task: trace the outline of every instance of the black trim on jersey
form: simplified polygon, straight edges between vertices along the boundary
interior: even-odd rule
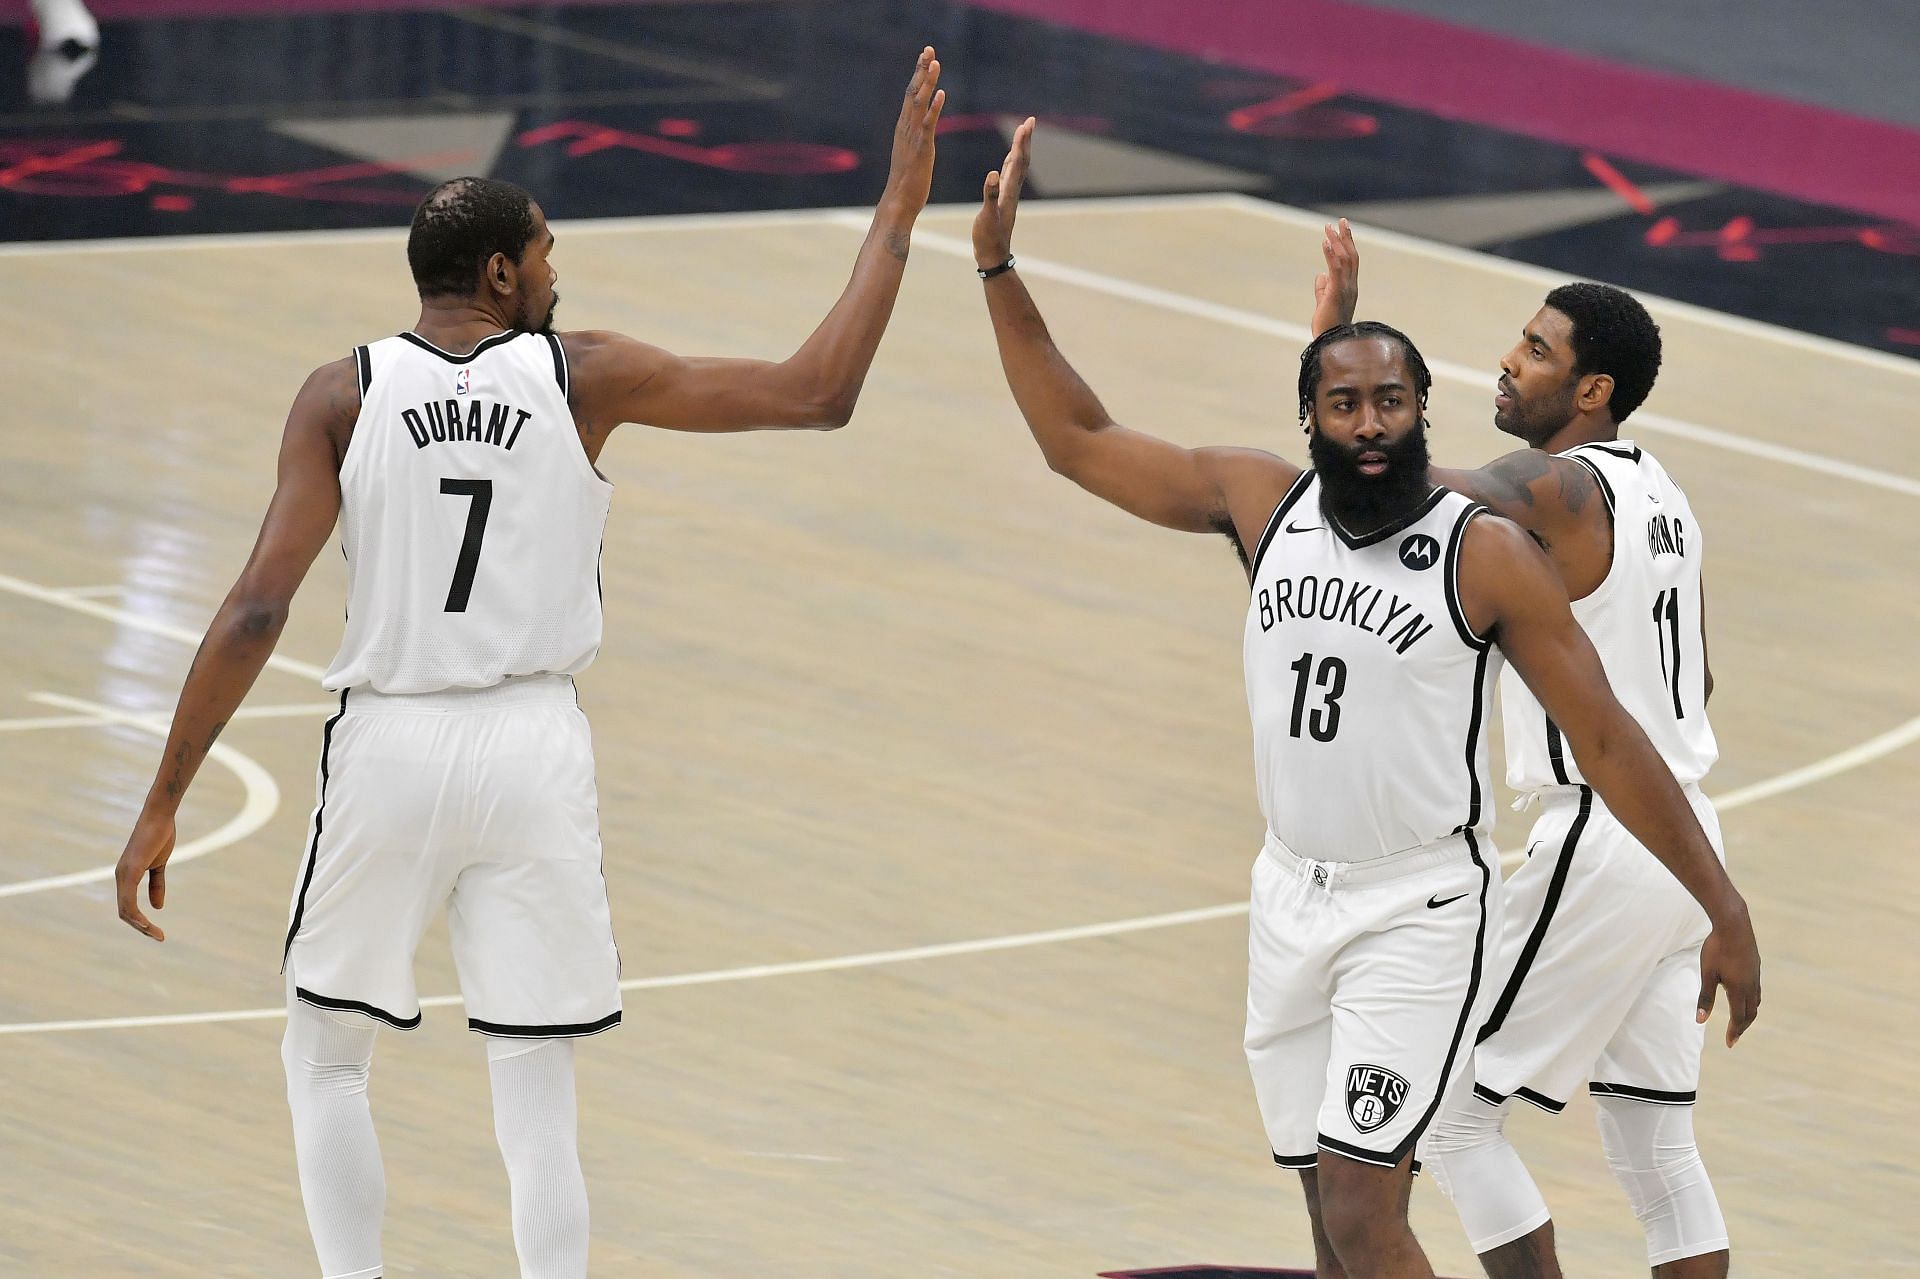
[[[467,364],[484,352],[507,343],[522,335],[521,330],[509,330],[484,338],[467,355],[456,355],[442,350],[411,330],[397,335],[423,350],[455,365]]]
[[[1328,525],[1338,538],[1350,549],[1359,549],[1376,544],[1403,531],[1430,513],[1438,503],[1448,495],[1449,490],[1436,486],[1431,493],[1404,516],[1379,529],[1358,537],[1349,534],[1329,511],[1323,509]]]
[[[1498,1093],[1482,1083],[1476,1082],[1473,1086],[1473,1093],[1476,1098],[1486,1104],[1496,1107],[1503,1105],[1508,1099],[1508,1095]]]
[[[1274,1151],[1273,1156],[1274,1163],[1283,1168],[1297,1171],[1313,1169],[1317,1167],[1318,1158],[1317,1152],[1302,1156],[1283,1156]]]
[[[1469,783],[1469,809],[1467,819],[1459,829],[1459,833],[1465,833],[1478,826],[1481,819],[1483,797],[1481,793],[1479,771],[1480,738],[1488,704],[1491,699],[1491,691],[1487,686],[1486,671],[1491,649],[1489,645],[1478,650],[1474,678],[1474,702],[1467,735],[1465,758]]]
[[[322,830],[327,785],[329,774],[329,755],[332,735],[335,727],[345,712],[349,690],[342,689],[340,708],[326,723],[323,730],[323,747],[319,765],[320,779],[319,794],[314,819],[314,829],[300,886],[283,948],[282,969],[284,973],[291,947],[303,920],[306,898],[317,863],[317,852]]]
[[[1459,565],[1466,526],[1475,515],[1488,510],[1485,506],[1475,503],[1465,508],[1453,527],[1446,557],[1446,573],[1443,584],[1449,610],[1460,637],[1469,647],[1483,651],[1491,645],[1491,638],[1483,638],[1473,633],[1461,602],[1458,583]]]
[[[1579,464],[1591,474],[1597,482],[1608,510],[1610,525],[1616,517],[1616,500],[1613,488],[1598,466],[1589,459],[1580,455],[1576,450],[1562,455]]]
[[[372,373],[369,348],[364,345],[354,347],[354,354],[360,399],[364,402],[370,387]]]
[[[603,1018],[587,1023],[547,1025],[513,1025],[489,1022],[475,1018],[468,1018],[468,1030],[494,1037],[534,1039],[584,1037],[607,1031],[620,1023],[623,1014],[617,1010]]]
[[[547,333],[542,335],[550,346],[555,368],[555,377],[565,399],[570,397],[570,380],[569,367],[559,338],[555,334]]]
[[[1308,469],[1299,475],[1280,500],[1259,539],[1248,568],[1249,582],[1253,581],[1261,564],[1265,552],[1287,513],[1295,506],[1306,491],[1314,473]]]
[[[1321,1148],[1354,1160],[1377,1167],[1396,1168],[1404,1154],[1398,1156],[1384,1152],[1370,1151],[1319,1133],[1317,1140]]]
[[[1589,1082],[1588,1089],[1592,1096],[1614,1096],[1656,1104],[1678,1106],[1696,1104],[1697,1092],[1692,1090],[1681,1092],[1654,1090],[1629,1085],[1598,1082]]]
[[[1424,1114],[1392,1152],[1395,1165],[1413,1149],[1438,1112],[1463,1041],[1467,1037],[1468,1020],[1476,1003],[1483,975],[1487,941],[1488,899],[1492,884],[1500,881],[1481,855],[1476,838],[1470,829],[1463,832],[1471,859],[1482,875],[1482,885],[1478,895],[1479,915],[1469,981],[1444,1064],[1438,1078],[1435,1096]]]
[[[1565,766],[1565,757],[1564,743],[1560,731],[1550,716],[1545,716],[1545,732],[1547,748],[1550,763],[1556,781],[1564,786],[1573,784]]]
[[[1501,1028],[1537,955],[1563,892],[1577,844],[1591,813],[1593,802],[1593,791],[1582,785],[1578,811],[1568,830],[1544,897],[1541,911],[1518,958],[1514,971],[1479,1033],[1477,1042],[1483,1043]]]
[[[1642,452],[1637,446],[1615,442],[1590,441],[1575,448],[1595,448],[1619,458],[1637,463],[1641,460]]]
[[[347,1011],[359,1013],[373,1018],[400,1030],[409,1031],[419,1027],[423,1018],[418,1010],[411,1018],[401,1018],[380,1008],[360,1001],[327,997],[297,986],[294,992],[299,1000],[313,1006],[334,1011]]]
[[[1550,1098],[1530,1088],[1519,1087],[1513,1095],[1550,1114],[1558,1114],[1564,1111],[1567,1103]]]

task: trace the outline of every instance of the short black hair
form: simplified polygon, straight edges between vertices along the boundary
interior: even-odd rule
[[[1572,344],[1576,375],[1603,373],[1613,377],[1614,388],[1607,404],[1614,423],[1621,423],[1647,399],[1661,364],[1660,328],[1639,301],[1625,291],[1603,283],[1575,282],[1554,289],[1546,296],[1546,305],[1566,315],[1572,324]]]
[[[1326,348],[1338,342],[1356,338],[1385,338],[1398,343],[1403,350],[1421,409],[1425,409],[1432,381],[1431,375],[1419,350],[1405,334],[1392,326],[1376,321],[1362,321],[1332,326],[1314,338],[1302,352],[1298,384],[1299,402],[1299,421],[1304,424],[1311,409],[1322,374],[1321,357]]]
[[[533,202],[530,193],[515,184],[479,177],[459,177],[441,184],[417,207],[412,220],[406,253],[419,296],[471,295],[479,285],[486,262],[498,251],[518,264],[534,235]]]

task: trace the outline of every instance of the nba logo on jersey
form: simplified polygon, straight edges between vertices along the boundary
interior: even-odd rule
[[[1372,1064],[1356,1064],[1348,1070],[1346,1097],[1349,1114],[1357,1130],[1362,1133],[1374,1131],[1392,1119],[1399,1111],[1407,1094],[1408,1086],[1406,1079],[1394,1072]]]
[[[464,395],[468,393],[470,388],[470,370],[462,367],[456,375],[455,389],[457,394]]]

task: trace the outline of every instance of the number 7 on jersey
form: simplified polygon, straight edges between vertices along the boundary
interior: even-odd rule
[[[449,612],[465,612],[468,606],[491,504],[493,484],[491,480],[462,480],[443,478],[440,482],[440,492],[444,495],[466,496],[470,499],[463,542],[457,560],[444,611]]]

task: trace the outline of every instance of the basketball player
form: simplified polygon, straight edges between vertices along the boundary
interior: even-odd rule
[[[837,427],[847,422],[896,300],[914,223],[929,195],[942,70],[930,47],[921,53],[896,125],[888,184],[846,290],[813,334],[788,361],[681,358],[613,332],[554,333],[554,236],[526,191],[472,177],[439,186],[415,212],[407,253],[423,305],[416,327],[316,370],[294,402],[283,440],[277,489],[252,556],[210,627],[185,683],[159,772],[117,870],[119,915],[147,937],[163,939],[137,900],[144,879],[153,909],[163,906],[177,808],[199,765],[273,650],[297,587],[339,518],[349,571],[346,637],[323,683],[341,698],[324,731],[314,815],[284,950],[289,1002],[284,1057],[303,1195],[322,1270],[330,1279],[380,1276],[384,1179],[366,1094],[376,1029],[420,1023],[411,957],[428,919],[445,904],[470,1028],[486,1036],[497,1133],[510,1179],[515,1244],[525,1279],[579,1279],[587,1273],[588,1208],[578,1157],[572,1041],[619,1023],[618,965],[601,865],[592,750],[571,677],[591,663],[601,639],[599,552],[612,488],[593,465],[613,428],[626,421],[691,431]]]
[[[1314,466],[1305,471],[1267,452],[1237,448],[1186,449],[1118,425],[1058,351],[1015,269],[1010,240],[1034,122],[1019,126],[1002,172],[988,175],[972,238],[1006,378],[1050,466],[1121,509],[1176,530],[1225,533],[1241,551],[1253,587],[1243,637],[1257,784],[1269,831],[1253,872],[1246,1050],[1274,1159],[1302,1173],[1322,1279],[1424,1279],[1433,1273],[1406,1222],[1413,1151],[1466,1062],[1493,992],[1486,969],[1500,932],[1501,883],[1489,857],[1485,728],[1494,675],[1509,660],[1553,715],[1589,780],[1702,903],[1714,925],[1701,959],[1701,1003],[1725,984],[1737,1035],[1757,1012],[1759,959],[1746,911],[1695,814],[1650,743],[1618,703],[1547,559],[1521,529],[1429,477],[1423,412],[1431,379],[1413,343],[1386,325],[1338,326],[1303,352],[1298,403]]]
[[[1502,695],[1509,783],[1542,808],[1527,839],[1528,859],[1507,881],[1508,923],[1493,969],[1499,992],[1473,1056],[1473,1085],[1448,1100],[1423,1152],[1492,1279],[1559,1275],[1549,1208],[1502,1129],[1515,1097],[1557,1114],[1582,1082],[1594,1097],[1605,1154],[1644,1231],[1652,1273],[1662,1279],[1722,1279],[1729,1271],[1726,1224],[1696,1145],[1691,1121],[1705,1036],[1692,979],[1708,924],[1700,909],[1593,792],[1554,724],[1522,681],[1507,677]],[[1610,285],[1575,283],[1553,289],[1500,366],[1494,425],[1530,446],[1473,471],[1434,469],[1435,480],[1525,527],[1543,545],[1573,600],[1573,615],[1601,655],[1614,692],[1657,747],[1723,858],[1718,817],[1698,786],[1718,756],[1705,708],[1711,690],[1701,585],[1703,538],[1686,496],[1646,448],[1620,438],[1620,424],[1647,398],[1661,361],[1659,328],[1636,299]],[[1357,300],[1359,259],[1351,229],[1343,220],[1322,241],[1327,272],[1316,280],[1315,330],[1350,321]]]

